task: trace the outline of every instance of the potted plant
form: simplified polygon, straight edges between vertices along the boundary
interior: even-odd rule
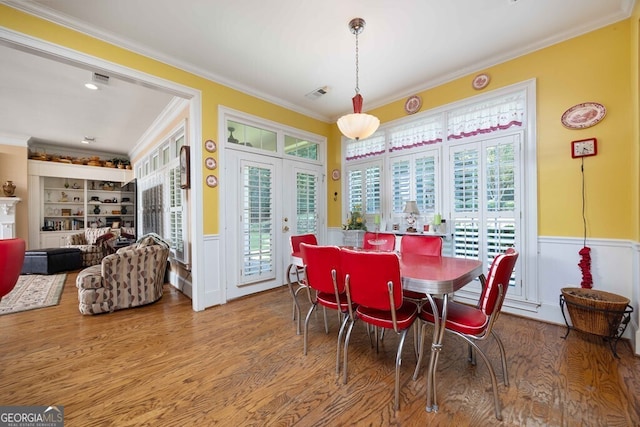
[[[580,287],[567,287],[561,289],[560,306],[568,328],[567,335],[569,331],[569,323],[565,315],[564,307],[566,306],[573,328],[585,332],[605,337],[620,337],[624,331],[629,320],[628,298],[608,292],[592,289],[593,279],[590,269],[591,261],[590,248],[585,246],[579,252],[581,259],[578,265],[581,270],[583,278]],[[624,327],[620,330],[622,322]]]
[[[354,206],[354,210],[350,213],[345,224],[343,224],[344,245],[346,246],[361,247],[362,245],[364,234],[367,230],[366,225],[366,220],[360,210],[360,206]]]

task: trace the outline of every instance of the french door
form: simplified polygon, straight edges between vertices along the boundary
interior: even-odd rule
[[[321,185],[322,169],[319,165],[306,166],[303,162],[227,149],[227,179],[229,190],[225,206],[227,222],[226,233],[226,287],[228,300],[280,286],[284,283],[284,274],[290,258],[289,237],[294,234],[318,233],[324,220],[324,190]]]
[[[453,146],[449,150],[449,181],[452,185],[450,193],[450,206],[453,240],[453,251],[455,256],[482,260],[485,264],[484,271],[487,271],[494,257],[511,246],[521,252],[521,238],[522,233],[521,214],[521,177],[520,158],[522,133],[515,133],[510,135],[486,139],[481,141]],[[522,296],[522,281],[518,264],[510,281],[509,295],[514,296]]]

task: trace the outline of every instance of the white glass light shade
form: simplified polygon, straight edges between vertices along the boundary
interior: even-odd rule
[[[342,133],[349,138],[357,140],[364,139],[370,136],[378,129],[380,122],[377,117],[363,113],[353,113],[342,116],[338,119],[337,124]]]

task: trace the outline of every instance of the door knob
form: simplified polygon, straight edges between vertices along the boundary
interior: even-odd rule
[[[283,232],[287,232],[289,231],[289,227],[285,225],[286,226],[283,226],[282,230]]]

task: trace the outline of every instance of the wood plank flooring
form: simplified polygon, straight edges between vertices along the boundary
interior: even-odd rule
[[[411,379],[416,360],[412,352],[413,338],[408,334],[402,367],[400,411],[393,411],[394,361],[397,336],[387,332],[378,354],[370,346],[362,324],[354,330],[349,351],[349,382],[344,386],[335,371],[336,314],[329,311],[330,334],[324,334],[321,311],[311,320],[308,356],[302,355],[302,336],[295,335],[295,324],[291,319],[291,300],[285,287],[194,313],[189,299],[167,285],[163,299],[152,305],[95,316],[83,316],[78,312],[74,273],[69,272],[60,305],[32,311],[0,316],[0,405],[64,405],[65,426],[343,426],[347,425],[400,426],[426,425],[443,426],[640,426],[640,358],[634,357],[627,342],[620,342],[617,349],[622,359],[615,359],[602,339],[573,331],[564,341],[564,327],[503,314],[496,325],[506,347],[511,385],[505,388],[496,362],[504,422],[495,419],[489,374],[480,359],[476,368],[466,362],[466,345],[456,337],[447,334],[438,369],[437,396],[440,409],[437,413],[425,413],[426,362],[417,381]],[[497,362],[497,346],[490,341],[483,346]]]

